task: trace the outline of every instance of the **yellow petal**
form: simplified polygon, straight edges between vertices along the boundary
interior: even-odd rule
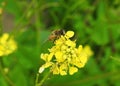
[[[66,37],[61,36],[60,38],[55,41],[55,45],[58,45],[56,46],[61,45],[62,45],[66,39],[64,38]]]
[[[93,55],[93,51],[91,50],[90,46],[86,45],[84,48],[84,51],[87,53],[88,57]]]
[[[3,56],[4,54],[4,47],[0,45],[0,56]]]
[[[79,55],[83,49],[82,45],[79,45],[77,52]]]
[[[74,48],[76,45],[74,41],[68,40],[65,42],[66,45]]]
[[[53,65],[53,63],[51,62],[47,62],[42,66],[45,68],[47,68]]]
[[[72,31],[67,31],[65,35],[67,38],[70,38],[74,36],[74,32]]]
[[[76,62],[75,64],[74,62],[74,65],[80,68],[84,67],[85,64],[84,64],[80,62]]]
[[[49,62],[52,58],[54,54],[52,53],[51,52],[48,56],[48,60]]]
[[[66,50],[67,48],[67,46],[66,45],[62,45],[61,48],[61,50]]]
[[[88,60],[87,55],[84,54],[80,56],[79,59],[79,63],[75,64],[80,68],[84,67],[87,61]]]
[[[43,54],[42,52],[41,56],[41,60],[42,59],[47,62],[48,62],[52,59],[53,55],[53,53],[47,54]]]
[[[9,39],[9,34],[6,33],[4,34],[3,35],[0,39],[0,47],[3,47],[1,48],[0,49],[0,54],[1,52],[3,57],[3,55],[7,55],[11,53],[17,49],[17,46],[16,42],[10,37]],[[3,50],[3,48],[4,48],[4,49]]]
[[[63,57],[63,53],[59,51],[55,53],[56,60],[59,62],[63,62],[65,59]]]
[[[13,51],[17,49],[17,45],[15,41],[13,39],[9,39],[8,44],[9,46],[7,47],[9,47],[11,51]]]
[[[43,59],[45,61],[47,61],[48,55],[49,54],[43,54],[43,52],[40,56],[42,60]]]
[[[66,64],[62,64],[60,67],[60,75],[67,75],[67,65]]]
[[[43,72],[45,68],[44,67],[40,67],[39,69],[39,73],[42,73]]]
[[[67,72],[62,70],[61,72],[60,70],[60,75],[63,75],[61,76],[66,75],[67,75]]]
[[[4,33],[0,39],[0,43],[4,44],[7,40],[9,38],[9,34],[5,33]]]
[[[83,54],[80,58],[81,63],[85,63],[84,64],[86,63],[88,59],[86,54]]]
[[[47,62],[39,68],[39,73],[41,73],[45,70],[44,69],[49,67],[53,65],[53,63],[51,62]]]
[[[59,69],[57,65],[54,65],[51,70],[53,73],[54,74],[59,74]]]
[[[4,54],[1,50],[0,52],[0,56],[3,56]]]
[[[78,71],[78,68],[74,67],[70,67],[69,70],[69,74],[72,75]]]

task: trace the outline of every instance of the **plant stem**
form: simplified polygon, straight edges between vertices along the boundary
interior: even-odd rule
[[[37,85],[39,78],[39,74],[38,72],[36,76],[35,85],[37,86]]]
[[[37,85],[39,75],[37,75],[36,82],[36,86],[42,86],[43,84],[47,79],[50,74],[50,73],[49,71]]]
[[[0,71],[3,76],[10,86],[16,86],[14,84],[7,75],[6,75],[2,66],[2,57],[0,57]]]

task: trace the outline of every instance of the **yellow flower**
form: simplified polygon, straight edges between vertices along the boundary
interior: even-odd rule
[[[53,63],[52,62],[48,62],[44,64],[43,67],[46,68],[50,67]]]
[[[65,64],[61,64],[63,65],[60,65],[59,72],[60,70],[60,75],[67,75],[67,65]]]
[[[89,45],[86,45],[84,48],[84,50],[87,54],[88,56],[92,56],[93,55],[93,51],[91,49]]]
[[[82,45],[79,45],[77,52],[79,55],[83,49]]]
[[[72,75],[79,70],[77,69],[79,68],[74,67],[70,67],[69,70],[69,74]]]
[[[0,56],[3,56],[4,55],[4,51],[3,53],[4,50],[4,47],[0,45]]]
[[[54,74],[59,74],[59,69],[57,64],[54,64],[51,69],[51,70],[53,73]]]
[[[55,53],[55,55],[56,61],[61,62],[65,61],[64,60],[63,57],[63,53],[59,51]]]
[[[67,37],[65,38],[70,38],[74,36],[74,32],[72,31],[67,31],[65,35]]]
[[[11,38],[8,33],[4,33],[0,38],[0,56],[8,55],[9,54],[13,52],[17,49],[17,45],[12,36]]]
[[[73,41],[69,39],[74,36],[74,32],[72,31],[67,31],[65,35],[62,35],[59,39],[55,40],[54,44],[56,44],[50,49],[48,49],[50,53],[45,53],[43,54],[42,52],[41,56],[41,60],[42,58],[45,62],[46,63],[42,65],[39,70],[39,73],[42,73],[43,72],[45,68],[49,68],[50,66],[50,71],[54,74],[67,75],[68,72],[71,76],[72,75],[78,71],[78,68],[80,68],[84,67],[86,63],[88,60],[89,56],[93,55],[92,54],[92,52],[90,48],[91,47],[86,46],[84,49],[82,46],[83,45],[79,45],[78,49],[77,47],[76,49],[76,41]]]
[[[53,53],[49,53],[51,54],[41,54],[41,59],[42,59],[47,62],[48,62],[52,59],[53,55]]]
[[[65,44],[68,46],[70,46],[74,48],[76,46],[75,42],[70,40],[66,40]]]

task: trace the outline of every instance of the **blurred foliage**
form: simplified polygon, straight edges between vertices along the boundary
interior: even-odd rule
[[[120,49],[120,16],[119,18],[120,12],[120,0],[0,0],[0,3],[5,2],[5,6],[3,9],[3,13],[0,17],[0,24],[0,28],[3,28],[3,31],[10,31],[7,29],[12,29],[10,33],[15,35],[16,40],[18,44],[18,50],[14,53],[8,56],[0,57],[0,63],[1,61],[0,68],[0,86],[35,86],[35,78],[39,68],[44,62],[40,59],[40,52],[47,52],[47,49],[51,47],[52,42],[47,41],[48,37],[52,30],[58,29],[71,30],[75,31],[77,40],[77,44],[81,44],[84,45],[89,44],[94,52],[94,56],[90,58],[86,66],[77,73],[72,76],[69,75],[65,76],[53,75],[55,76],[50,76],[48,80],[44,84],[44,86],[120,86]],[[11,15],[12,19],[11,20],[13,27],[4,28],[6,24],[3,23],[4,20],[7,19],[5,15]],[[39,78],[40,80],[45,74],[44,72]],[[1,4],[0,8],[2,8]]]

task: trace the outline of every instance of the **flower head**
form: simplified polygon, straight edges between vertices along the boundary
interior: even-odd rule
[[[49,53],[41,54],[41,60],[42,58],[45,62],[46,63],[42,65],[39,70],[39,73],[41,73],[45,70],[44,69],[49,67],[51,72],[54,74],[67,75],[68,72],[71,76],[72,75],[78,71],[78,68],[80,68],[84,67],[88,59],[88,56],[89,58],[92,54],[92,52],[90,48],[91,47],[86,46],[88,47],[83,48],[82,45],[78,45],[80,46],[77,48],[76,47],[76,42],[71,40],[70,38],[74,36],[74,32],[72,31],[67,31],[65,35],[61,35],[61,37],[59,39],[55,40],[54,44],[55,44],[51,49],[47,49],[49,50]]]
[[[10,37],[8,33],[4,33],[0,38],[0,56],[8,55],[9,54],[16,50],[17,46],[16,42],[14,41],[13,37]]]

